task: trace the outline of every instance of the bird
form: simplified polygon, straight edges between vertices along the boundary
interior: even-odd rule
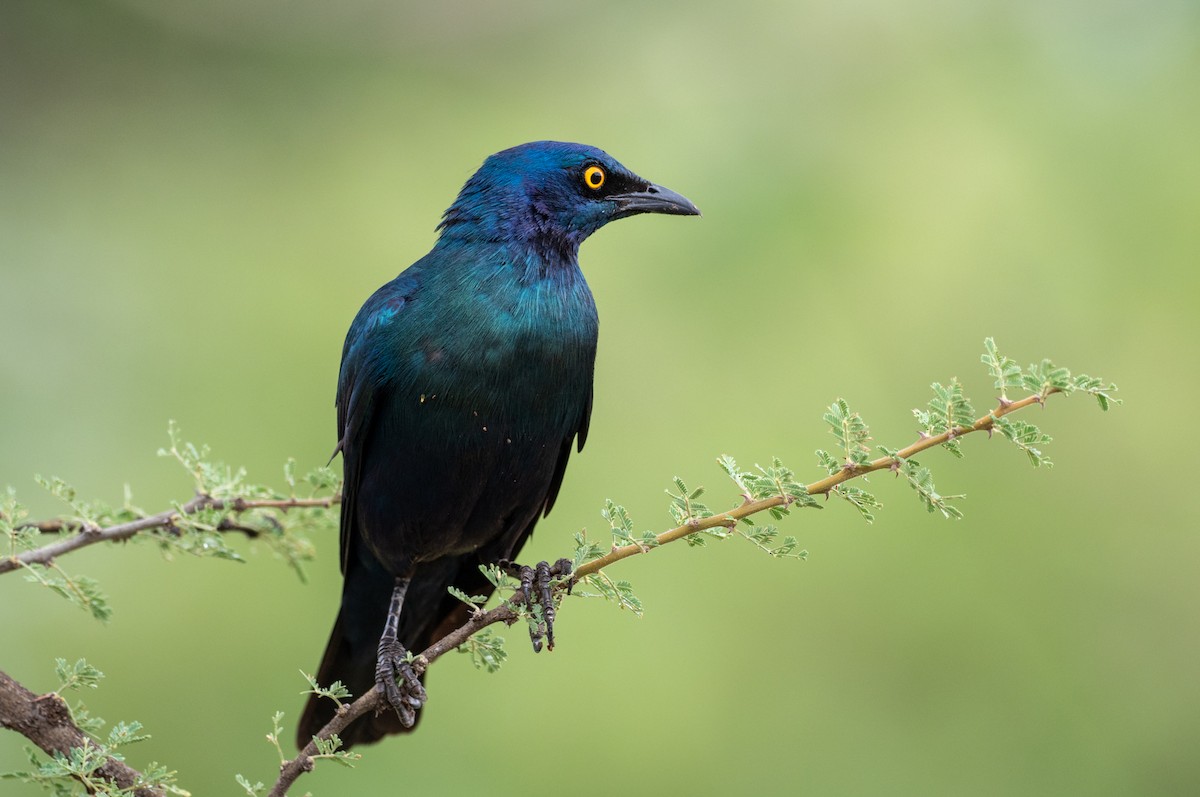
[[[479,566],[510,562],[555,502],[572,449],[582,450],[588,434],[598,336],[598,311],[577,259],[581,242],[609,222],[640,214],[699,215],[697,207],[682,195],[640,177],[599,148],[573,143],[538,140],[488,156],[443,215],[433,249],[369,297],[352,321],[343,346],[336,393],[337,446],[344,468],[339,545],[343,586],[340,609],[315,680],[325,687],[338,680],[356,697],[379,685],[391,710],[358,718],[339,734],[345,748],[412,730],[427,699],[422,677],[414,672],[409,658],[466,621],[470,610],[447,589],[453,587],[469,595],[490,595],[494,588]],[[297,744],[302,750],[335,714],[335,702],[310,695],[298,727]],[[528,599],[570,568],[568,560],[519,569]],[[553,613],[546,604],[545,634],[553,647]],[[542,635],[532,632],[535,651]]]

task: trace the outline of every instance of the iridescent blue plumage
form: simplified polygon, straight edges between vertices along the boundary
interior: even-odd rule
[[[610,220],[645,212],[698,214],[687,199],[634,175],[599,149],[575,144],[536,141],[492,155],[464,187],[439,226],[440,236],[432,251],[370,297],[353,320],[344,345],[337,397],[339,443],[345,470],[341,531],[342,568],[345,578],[341,610],[317,678],[323,685],[341,679],[358,696],[377,680],[377,642],[381,659],[392,604],[391,628],[401,645],[417,651],[465,619],[465,608],[446,593],[451,584],[473,595],[491,591],[477,565],[512,558],[556,497],[573,444],[582,448],[588,429],[598,325],[595,305],[577,261],[579,243]],[[367,742],[410,728],[424,693],[414,681],[398,711],[360,720],[341,733],[346,744]],[[313,700],[308,703],[298,731],[301,747],[332,715],[333,703]]]

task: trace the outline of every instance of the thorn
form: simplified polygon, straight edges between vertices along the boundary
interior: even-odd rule
[[[1000,409],[1006,409],[1012,406],[1015,402],[1002,395],[998,399]]]
[[[918,430],[918,440],[922,440],[921,441],[929,439],[931,436],[926,431],[922,430]]]

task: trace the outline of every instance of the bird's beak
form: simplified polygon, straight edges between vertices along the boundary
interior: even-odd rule
[[[619,214],[624,216],[642,213],[655,213],[677,215],[701,215],[700,211],[690,200],[671,190],[657,184],[649,184],[643,190],[611,195],[607,198],[616,204]]]

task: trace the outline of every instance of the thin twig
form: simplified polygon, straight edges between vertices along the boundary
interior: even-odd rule
[[[22,528],[36,528],[42,531],[76,530],[74,535],[12,557],[0,559],[0,575],[30,564],[48,564],[61,555],[101,542],[125,540],[143,531],[169,527],[182,517],[206,510],[227,511],[238,513],[256,509],[275,508],[285,510],[294,508],[329,507],[340,502],[340,494],[324,498],[249,499],[240,498],[218,499],[200,493],[177,509],[168,510],[131,521],[103,528],[92,528],[58,520],[23,524]],[[218,530],[248,533],[244,527],[231,524]]]
[[[462,626],[433,643],[414,659],[413,668],[418,675],[426,671],[432,662],[461,645],[477,632],[496,623],[511,624],[519,618],[517,613],[506,600],[491,610],[476,613]],[[323,740],[340,733],[352,722],[372,711],[391,710],[386,702],[381,688],[377,685],[351,703],[342,706],[332,719],[318,732],[317,737]],[[285,797],[288,788],[304,773],[313,769],[315,757],[318,753],[315,742],[310,741],[296,757],[281,764],[279,777],[267,797]]]
[[[979,418],[970,426],[956,426],[937,436],[923,435],[918,441],[890,456],[881,457],[868,463],[845,468],[834,474],[806,486],[808,495],[825,494],[842,483],[869,473],[891,468],[899,460],[907,459],[923,451],[974,432],[990,430],[997,419],[1035,404],[1042,404],[1047,395],[1063,391],[1051,388],[1044,394],[1036,394],[1017,401],[1001,401],[995,410]],[[791,499],[781,495],[755,501],[747,501],[736,508],[707,518],[695,519],[657,535],[655,547],[635,543],[615,548],[607,554],[582,564],[574,573],[572,584],[584,577],[597,574],[611,564],[707,529],[729,525],[733,521],[791,503]],[[476,613],[462,626],[436,642],[417,657],[413,667],[419,673],[424,672],[433,661],[462,644],[477,632],[497,622],[512,623],[519,617],[506,600],[489,611]],[[342,732],[350,723],[371,711],[389,710],[378,685],[354,701],[342,707],[334,717],[317,735],[322,741]],[[305,772],[311,771],[318,751],[314,742],[309,742],[297,756],[281,765],[280,776],[267,797],[286,797],[288,788]]]
[[[31,564],[53,564],[54,558],[97,542],[125,540],[142,531],[170,527],[182,517],[206,510],[239,513],[254,509],[274,508],[329,507],[340,502],[341,496],[305,499],[219,499],[200,494],[178,508],[101,529],[59,520],[24,524],[23,528],[36,528],[45,532],[76,530],[75,535],[0,561],[0,574]],[[893,455],[847,468],[806,486],[808,495],[825,494],[842,483],[866,474],[894,467],[896,462],[970,433],[992,429],[997,419],[1045,400],[1046,395],[1060,391],[1054,389],[1013,402],[1005,400],[997,408],[967,427],[957,426],[937,436],[925,436]],[[704,530],[721,526],[791,502],[789,497],[781,495],[755,501],[745,501],[734,509],[707,518],[695,519],[657,535],[655,547],[634,543],[617,548],[578,567],[573,580],[596,574],[611,564]],[[460,646],[476,633],[496,623],[512,624],[520,616],[507,600],[489,611],[474,613],[466,623],[431,645],[415,659],[414,669],[423,674],[435,660]],[[0,711],[0,724],[17,730],[42,746],[39,735],[50,729],[76,747],[91,742],[70,720],[55,713],[41,724],[12,721],[13,711]],[[326,740],[369,712],[388,708],[378,685],[340,709],[316,737]],[[285,797],[288,788],[305,772],[312,770],[318,750],[312,741],[294,759],[284,762],[269,797]],[[47,698],[38,698],[0,672],[0,708],[27,712],[31,700],[41,701],[46,707],[58,702]],[[229,520],[218,525],[218,530],[247,532],[254,531]],[[115,771],[114,778],[137,778],[137,771],[127,768]],[[159,794],[144,789],[138,796]]]
[[[1014,402],[1001,402],[997,409],[979,418],[970,427],[956,426],[937,436],[926,436],[896,453],[896,457],[884,456],[865,464],[844,468],[837,473],[806,486],[806,492],[810,495],[825,494],[842,483],[869,473],[891,468],[897,460],[907,459],[921,452],[973,432],[990,430],[997,419],[1032,405],[1044,403],[1044,395],[1035,394]],[[706,518],[693,520],[683,525],[659,534],[656,538],[658,547],[699,531],[728,525],[730,518],[737,520],[774,508],[787,505],[790,501],[782,495],[746,502],[734,509]],[[651,550],[656,546],[643,546],[635,543],[615,548],[603,556],[585,563],[579,567],[575,574],[578,579],[595,573],[615,562]],[[1046,395],[1061,391],[1051,388]]]

